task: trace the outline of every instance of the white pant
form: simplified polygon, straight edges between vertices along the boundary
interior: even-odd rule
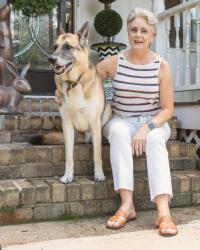
[[[134,117],[128,118],[114,117],[105,127],[103,132],[105,136],[109,141],[110,145],[110,157],[113,175],[114,183],[114,188],[117,192],[120,189],[134,190],[133,163],[131,140],[132,136],[134,135],[138,128],[148,121],[151,117]],[[168,153],[166,147],[166,143],[170,136],[171,131],[167,122],[162,127],[154,129],[148,133],[146,141],[146,147],[147,167],[149,183],[150,190],[151,200],[154,201],[155,197],[161,194],[167,194],[172,198],[172,191],[170,169],[169,164]]]

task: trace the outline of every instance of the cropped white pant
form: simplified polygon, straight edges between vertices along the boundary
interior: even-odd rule
[[[113,175],[114,183],[114,188],[117,192],[120,189],[134,190],[134,179],[133,172],[134,168],[132,151],[131,140],[132,136],[134,135],[138,128],[148,121],[151,117],[136,117],[128,118],[114,117],[105,127],[103,131],[105,136],[109,141],[110,145],[110,157]],[[166,143],[170,136],[171,131],[167,122],[162,127],[154,129],[148,133],[146,141],[146,147],[147,167],[151,200],[154,201],[155,197],[161,194],[168,194],[171,199],[172,196],[172,191],[170,169],[169,164],[168,153],[166,147]]]

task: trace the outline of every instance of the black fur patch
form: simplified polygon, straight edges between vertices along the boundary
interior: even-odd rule
[[[30,139],[30,143],[34,145],[42,145],[43,143],[43,136],[41,135],[37,135],[35,136]]]

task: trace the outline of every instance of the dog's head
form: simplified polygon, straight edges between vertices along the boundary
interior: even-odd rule
[[[68,72],[72,69],[75,64],[79,62],[80,59],[81,61],[83,57],[82,55],[86,48],[85,48],[88,42],[89,29],[89,25],[87,21],[76,34],[69,33],[65,33],[65,32],[61,25],[60,26],[60,34],[57,39],[54,45],[54,51],[51,55],[48,60],[53,66],[55,73],[58,75]]]

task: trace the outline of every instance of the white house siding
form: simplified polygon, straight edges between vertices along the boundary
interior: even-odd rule
[[[178,128],[185,129],[195,130],[199,130],[200,128],[199,119],[200,109],[200,105],[187,104],[189,105],[181,106],[176,106],[175,110],[175,114],[178,118]]]
[[[102,38],[94,29],[93,23],[96,15],[99,11],[103,10],[104,6],[103,4],[96,0],[76,0],[75,27],[77,31],[85,21],[89,21],[90,27],[90,31],[89,46],[95,43],[102,42]],[[132,8],[140,6],[149,9],[151,9],[152,0],[142,0],[144,1],[136,0],[118,0],[113,3],[112,4],[112,9],[117,11],[121,16],[123,20],[123,27],[119,34],[116,37],[115,41],[118,42],[124,43],[128,45],[128,41],[126,29],[126,21],[128,14]],[[91,51],[91,58],[93,62],[96,62],[98,59],[97,53],[93,51]]]

